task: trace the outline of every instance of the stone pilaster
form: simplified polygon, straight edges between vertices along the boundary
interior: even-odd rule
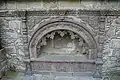
[[[98,49],[97,54],[96,65],[96,69],[93,75],[93,77],[99,80],[101,77],[102,79],[102,66],[103,62],[102,57],[103,50],[103,46],[105,38],[105,16],[100,16],[99,19],[99,27],[98,40]]]
[[[24,46],[25,60],[24,61],[26,66],[25,73],[25,75],[31,75],[31,70],[30,57],[28,47],[28,31],[27,18],[27,10],[25,13],[25,17],[23,19],[23,25],[22,29],[23,33],[23,40]]]

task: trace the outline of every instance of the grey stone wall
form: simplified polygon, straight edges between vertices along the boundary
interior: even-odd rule
[[[119,16],[108,16],[106,20],[106,39],[104,43],[104,48],[103,52],[104,56],[103,58],[105,62],[103,66],[103,71],[110,72],[108,71],[113,71],[120,70],[119,64],[120,50],[120,21]]]
[[[6,54],[5,49],[0,49],[0,79],[3,77],[8,69],[7,66],[8,68],[7,63],[7,58],[5,52]]]
[[[44,10],[55,9],[79,9],[94,10],[105,10],[103,9],[110,10],[118,10],[120,9],[120,5],[119,2],[115,1],[109,1],[109,2],[106,0],[102,1],[96,0],[91,1],[93,0],[88,1],[90,0],[86,1],[82,0],[74,0],[76,1],[72,0],[73,1],[69,0],[64,0],[60,1],[54,0],[53,1],[47,0],[43,1],[45,0],[40,0],[42,1],[35,1],[37,2],[33,1],[29,2],[31,1],[20,1],[22,2],[11,1],[1,4],[1,9],[16,10],[42,10],[46,9]]]
[[[24,66],[23,64],[24,52],[22,38],[22,31],[20,30],[22,30],[21,26],[22,28],[22,24],[20,20],[20,19],[13,17],[1,17],[2,24],[1,27],[1,33],[0,31],[1,35],[1,43],[2,47],[6,48],[6,55],[8,59],[8,67],[10,68],[12,67],[18,69],[24,69],[23,66]]]

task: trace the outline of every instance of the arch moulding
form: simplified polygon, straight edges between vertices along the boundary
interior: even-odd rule
[[[86,23],[84,22],[80,19],[73,17],[54,17],[44,20],[41,22],[37,24],[36,25],[33,34],[32,32],[32,36],[29,42],[28,48],[29,47],[30,58],[37,58],[37,53],[36,51],[38,42],[40,41],[42,37],[50,32],[57,30],[68,30],[73,32],[77,34],[83,38],[86,42],[88,45],[90,49],[94,49],[97,50],[97,43],[94,37],[95,35],[93,28]]]

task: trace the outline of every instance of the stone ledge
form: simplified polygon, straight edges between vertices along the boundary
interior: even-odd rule
[[[34,59],[36,58],[32,58],[31,60],[30,58],[30,62],[75,62],[88,63],[95,63],[95,60],[66,60],[68,59],[65,60],[61,60],[63,59],[59,60],[53,60],[47,59],[49,60],[43,60],[38,58]],[[26,60],[23,61],[26,62]]]
[[[32,71],[32,74],[37,74],[48,75],[61,76],[86,76],[87,75],[88,76],[92,76],[93,73],[91,72],[57,72],[45,71]]]
[[[100,16],[114,16],[112,15],[119,16],[120,14],[120,10],[82,10],[80,9],[76,10],[66,9],[62,9],[58,10],[57,9],[53,10],[47,10],[49,11],[43,10],[9,10],[5,11],[7,10],[2,10],[2,12],[0,12],[0,17],[3,17],[12,16],[10,17],[14,16],[12,17],[19,15],[19,17],[24,17],[27,12],[27,16],[60,16],[60,14],[64,12],[65,14],[66,12],[65,16],[69,16],[84,15],[89,15],[93,16],[91,15]]]

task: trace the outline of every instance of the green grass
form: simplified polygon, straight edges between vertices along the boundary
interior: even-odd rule
[[[120,76],[110,76],[110,80],[120,80]]]
[[[12,77],[10,76],[16,77],[17,76],[19,72],[9,71],[7,71],[6,76],[8,77]]]

